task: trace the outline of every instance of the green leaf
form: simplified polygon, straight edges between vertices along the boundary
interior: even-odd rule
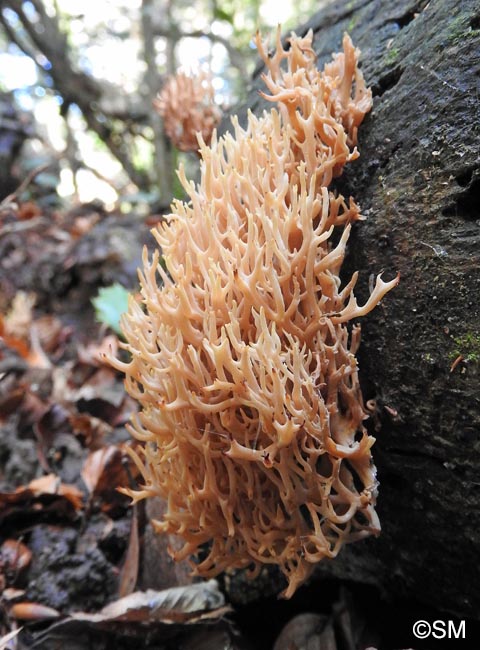
[[[129,292],[121,285],[116,283],[108,287],[100,288],[98,296],[92,298],[92,303],[95,309],[96,317],[98,321],[107,325],[118,334],[122,334],[120,327],[120,316],[127,311],[128,305],[128,300]]]
[[[214,13],[214,19],[221,20],[225,21],[233,25],[234,19],[234,15],[218,7],[215,7],[214,10],[213,15]]]

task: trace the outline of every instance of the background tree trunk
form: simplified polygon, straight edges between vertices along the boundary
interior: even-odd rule
[[[351,238],[346,273],[360,269],[359,302],[367,296],[369,275],[385,269],[387,280],[400,270],[401,282],[362,323],[362,342],[359,359],[365,399],[376,399],[376,413],[367,423],[377,439],[373,452],[381,485],[378,506],[383,528],[382,536],[346,547],[337,560],[319,564],[318,576],[330,576],[377,585],[388,595],[406,597],[464,616],[480,618],[480,475],[480,304],[479,212],[480,178],[479,139],[480,9],[477,0],[399,0],[391,3],[380,0],[340,0],[317,13],[298,33],[303,34],[312,27],[320,66],[341,48],[342,33],[348,31],[362,52],[361,63],[367,81],[374,91],[374,107],[359,131],[360,159],[348,167],[338,183],[339,192],[356,198],[368,220],[357,225]],[[256,91],[262,86],[259,71],[247,104],[257,114],[267,107]]]
[[[159,192],[161,205],[168,207],[173,197],[174,171],[172,146],[164,132],[163,119],[155,108],[153,103],[162,85],[162,81],[156,60],[155,36],[153,24],[155,14],[158,7],[153,0],[142,0],[142,32],[144,48],[144,56],[147,67],[145,77],[145,96],[149,120],[153,133],[154,156],[156,176],[156,182]],[[174,42],[167,28],[166,44],[166,70],[168,76],[174,74],[176,67]],[[162,17],[167,20],[169,29],[171,25],[170,6],[170,0],[167,0],[163,8]]]

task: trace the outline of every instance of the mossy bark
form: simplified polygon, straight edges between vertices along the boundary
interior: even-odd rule
[[[373,450],[381,485],[378,506],[383,528],[381,537],[347,547],[336,560],[319,564],[319,573],[377,585],[387,594],[415,599],[462,616],[480,617],[480,475],[480,258],[479,254],[480,224],[479,90],[480,84],[480,9],[477,0],[395,1],[370,0],[338,1],[316,14],[297,34],[312,28],[320,65],[341,48],[342,33],[347,30],[361,51],[362,70],[374,94],[374,106],[358,133],[361,158],[347,167],[337,186],[342,193],[354,196],[368,220],[356,226],[350,241],[346,272],[358,269],[361,274],[356,297],[367,298],[369,276],[384,269],[388,280],[399,270],[402,281],[362,323],[362,344],[359,357],[365,399],[376,399],[376,410],[367,424],[378,440]],[[258,95],[260,68],[247,104],[256,114],[269,107]]]

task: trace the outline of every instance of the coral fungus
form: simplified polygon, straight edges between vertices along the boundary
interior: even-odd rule
[[[204,70],[193,76],[180,71],[167,80],[154,104],[164,121],[164,128],[167,135],[175,146],[182,151],[194,151],[198,149],[197,133],[201,134],[204,142],[209,143],[214,129],[218,124],[221,118],[221,111],[214,99],[214,90],[210,75]]]
[[[371,95],[357,66],[358,52],[345,35],[343,49],[321,72],[316,68],[311,32],[303,38],[292,35],[288,51],[277,37],[276,53],[270,58],[258,35],[256,44],[268,70],[264,80],[270,94],[265,97],[279,106],[258,118],[250,113],[245,131],[233,120],[233,132],[206,145],[200,137],[201,179],[197,187],[180,171],[180,179],[191,201],[172,203],[172,213],[153,232],[163,254],[167,272],[160,266],[158,250],[151,261],[146,253],[140,277],[143,305],[132,299],[122,323],[130,362],[111,361],[125,373],[127,391],[140,402],[141,412],[133,418],[132,434],[143,443],[134,455],[143,475],[144,487],[131,493],[134,499],[159,495],[168,501],[164,519],[154,523],[158,531],[178,535],[185,542],[175,559],[198,556],[193,569],[201,576],[213,576],[229,568],[247,568],[254,576],[265,563],[278,565],[290,583],[283,595],[290,597],[320,559],[336,556],[343,544],[380,532],[375,510],[376,478],[370,450],[374,441],[362,424],[366,417],[359,385],[356,352],[359,342],[359,326],[347,329],[346,323],[369,312],[398,281],[385,282],[379,277],[366,304],[359,307],[353,293],[357,272],[342,289],[339,275],[352,222],[361,219],[357,204],[327,189],[346,163],[357,158],[357,128],[371,105]],[[342,234],[334,245],[330,236],[337,225]]]

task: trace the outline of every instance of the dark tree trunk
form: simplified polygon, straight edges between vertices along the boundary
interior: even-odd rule
[[[381,485],[378,506],[383,528],[381,537],[347,547],[335,561],[319,564],[319,573],[377,585],[388,595],[418,600],[462,616],[480,617],[480,311],[480,215],[479,102],[480,58],[480,8],[477,0],[396,0],[340,0],[316,14],[298,33],[312,28],[320,66],[341,48],[342,33],[347,30],[361,51],[362,68],[374,95],[374,107],[359,130],[360,159],[348,167],[337,185],[340,192],[356,197],[368,221],[358,224],[351,239],[347,267],[361,271],[357,297],[366,299],[369,275],[385,269],[388,280],[399,270],[402,282],[362,324],[362,344],[359,356],[365,399],[376,399],[377,410],[368,425],[378,439],[373,451]],[[267,107],[254,88],[247,104],[257,113]],[[255,88],[262,87],[257,73]]]

